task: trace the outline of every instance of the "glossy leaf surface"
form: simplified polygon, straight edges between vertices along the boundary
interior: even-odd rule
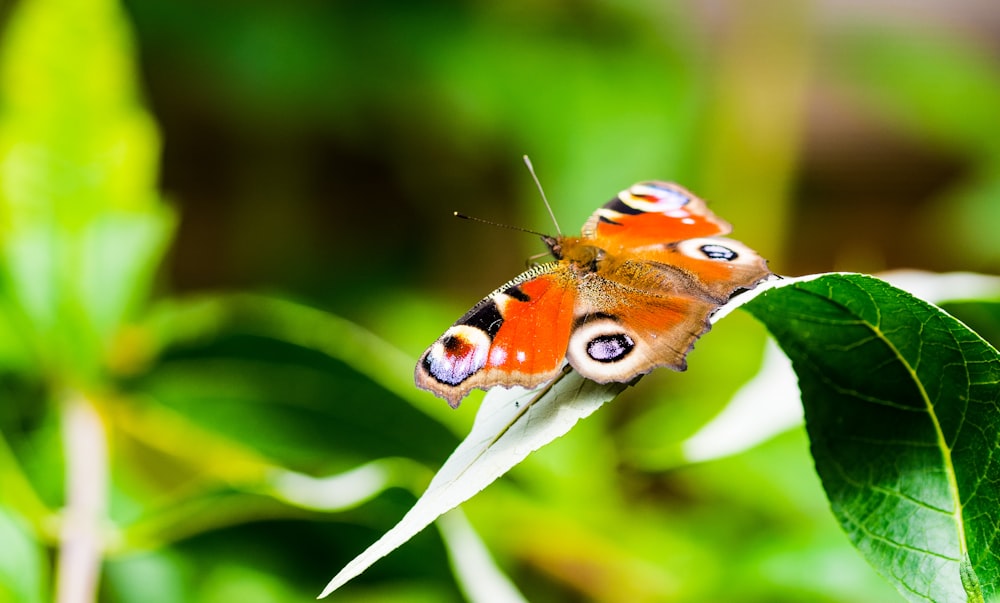
[[[798,377],[815,464],[839,522],[867,560],[911,601],[979,601],[995,593],[1000,581],[1000,558],[997,548],[1000,468],[997,463],[1000,398],[1000,362],[996,350],[961,323],[939,309],[874,278],[857,275],[831,275],[764,293],[745,307],[766,324],[792,361]]]

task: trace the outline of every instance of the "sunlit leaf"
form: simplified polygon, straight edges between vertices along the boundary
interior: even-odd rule
[[[321,596],[326,596],[411,538],[444,513],[472,497],[540,447],[569,431],[579,420],[586,417],[625,388],[625,384],[600,385],[584,379],[574,372],[566,372],[541,390],[529,391],[519,388],[491,390],[484,399],[471,432],[441,468],[419,500],[397,525],[340,571],[325,588]]]
[[[701,462],[715,459],[744,451],[776,435],[802,424],[802,411],[794,372],[787,357],[770,341],[765,351],[760,371],[738,391],[718,415],[682,443],[681,448],[683,459],[688,462]]]
[[[270,473],[266,490],[268,494],[287,503],[304,508],[325,511],[340,511],[358,506],[390,487],[397,486],[409,487],[416,481],[413,477],[427,471],[421,466],[406,458],[387,458],[370,462],[339,474],[322,477],[316,477],[274,467]]]
[[[1000,549],[997,545],[1000,469],[995,459],[1000,451],[1000,359],[995,349],[948,314],[876,279],[857,275],[831,275],[764,293],[745,307],[767,325],[791,359],[798,375],[814,459],[834,512],[852,541],[869,561],[911,601],[964,601],[968,586],[970,599],[994,594],[1000,584]]]

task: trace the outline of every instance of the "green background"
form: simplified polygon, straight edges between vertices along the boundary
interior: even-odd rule
[[[973,2],[905,8],[896,3],[804,2],[260,2],[21,0],[0,4],[3,80],[0,114],[0,195],[4,261],[0,303],[0,541],[0,600],[41,601],[51,598],[67,452],[60,435],[71,403],[80,393],[103,419],[109,444],[108,552],[98,597],[103,601],[292,601],[312,599],[336,571],[398,520],[471,424],[479,394],[453,413],[442,401],[408,386],[412,360],[475,301],[518,272],[544,246],[532,236],[452,219],[452,210],[548,233],[554,230],[520,158],[530,155],[563,230],[573,233],[595,208],[638,179],[673,179],[696,192],[781,274],[913,268],[997,272],[1000,261],[1000,72],[996,43],[1000,9]],[[686,373],[656,372],[463,507],[498,562],[530,601],[887,601],[896,597],[851,547],[828,508],[800,429],[736,457],[692,466],[682,464],[677,444],[713,416],[758,368],[765,332],[749,316],[737,312],[696,345]],[[461,600],[439,535],[429,529],[336,594],[337,600],[424,601]],[[339,512],[312,512],[272,497],[268,472],[278,468],[322,477],[383,458],[402,459],[394,485],[367,503]]]

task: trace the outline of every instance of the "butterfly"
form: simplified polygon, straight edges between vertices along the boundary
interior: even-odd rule
[[[480,300],[423,353],[415,368],[415,384],[445,399],[454,409],[473,388],[488,389],[495,386],[532,388],[554,379],[566,362],[583,377],[601,383],[630,381],[658,367],[686,370],[686,357],[697,339],[710,329],[709,317],[735,294],[752,288],[771,275],[765,260],[743,243],[719,236],[731,233],[731,226],[711,212],[704,201],[677,184],[650,180],[632,185],[591,215],[579,236],[541,236],[555,260],[535,265]]]

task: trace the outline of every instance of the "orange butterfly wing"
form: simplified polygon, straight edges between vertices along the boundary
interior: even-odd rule
[[[602,248],[614,252],[694,238],[728,234],[732,230],[730,225],[713,214],[703,200],[676,184],[656,181],[637,183],[622,192],[608,203],[594,212],[582,229],[584,238],[597,240]]]
[[[415,371],[416,384],[444,398],[453,407],[457,407],[461,399],[474,388],[488,388],[495,385],[533,387],[555,377],[563,363],[573,321],[576,291],[562,265],[553,262],[534,267],[505,285],[480,302],[441,336],[422,356]]]
[[[751,288],[769,275],[765,260],[738,241],[719,237],[709,237],[651,247],[606,258],[597,264],[586,285],[579,290],[575,323],[567,351],[567,358],[574,369],[587,378],[602,383],[613,381],[627,382],[660,366],[682,371],[686,369],[686,356],[698,338],[710,329],[710,316],[739,290]]]

